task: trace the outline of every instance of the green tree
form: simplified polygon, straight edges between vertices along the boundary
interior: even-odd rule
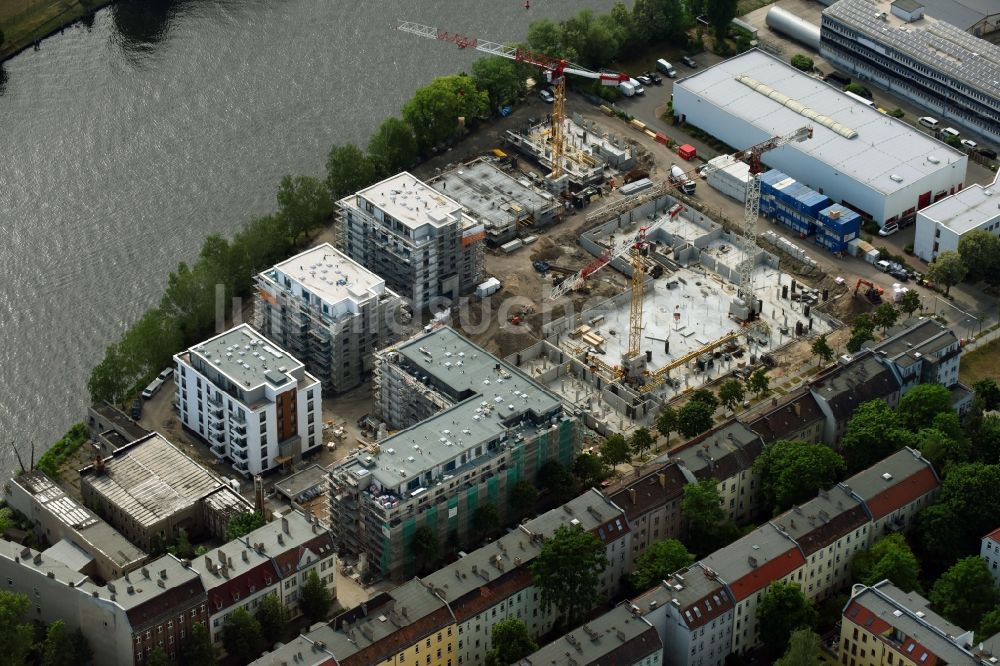
[[[421,572],[428,568],[433,567],[440,555],[440,544],[436,533],[428,525],[423,525],[414,531],[411,544],[411,549],[414,557],[415,567],[418,572]]]
[[[845,346],[848,352],[853,353],[860,351],[864,343],[868,341],[874,340],[873,332],[873,328],[855,328]]]
[[[1000,463],[1000,417],[990,415],[982,418],[980,425],[975,432],[975,436],[972,440],[972,453],[974,459],[991,465]]]
[[[735,379],[729,379],[720,386],[719,393],[719,400],[726,409],[733,410],[744,401],[745,391],[742,383]]]
[[[255,617],[260,626],[262,636],[269,647],[281,639],[288,617],[288,611],[275,592],[261,599]]]
[[[957,251],[948,250],[940,253],[936,259],[928,266],[927,277],[933,282],[945,286],[945,295],[950,294],[950,288],[964,279],[968,270]]]
[[[997,607],[984,615],[980,623],[978,632],[975,635],[985,637],[990,637],[994,636],[1000,632],[1000,607]]]
[[[161,647],[157,647],[151,652],[149,657],[146,662],[146,666],[170,666],[171,662],[166,652]],[[55,664],[69,663],[71,662],[52,662]]]
[[[578,488],[574,477],[570,471],[556,461],[550,460],[539,469],[538,476],[538,482],[543,489],[549,492],[557,503],[562,504],[576,496]]]
[[[403,107],[403,117],[414,130],[418,147],[425,154],[455,136],[459,130],[460,119],[471,121],[484,115],[489,105],[488,93],[478,90],[472,78],[463,74],[449,76],[437,77],[428,85],[417,89],[413,96]]]
[[[686,3],[679,0],[636,0],[633,6],[633,23],[635,27],[635,36],[638,42],[637,46],[663,41],[684,46],[687,42],[687,30],[692,26],[694,21]]]
[[[656,427],[659,433],[664,436],[669,444],[670,433],[678,429],[678,414],[676,410],[669,406],[664,406],[657,418]]]
[[[326,166],[327,175],[326,180],[327,187],[333,200],[337,200],[354,193],[375,182],[377,174],[377,167],[373,159],[354,144],[333,145],[328,156]]]
[[[843,88],[845,92],[849,92],[866,98],[871,100],[871,94],[869,90],[862,85],[856,82],[846,84]]]
[[[995,490],[1000,487],[1000,465],[989,465],[981,463],[971,463],[952,467],[942,482],[937,500],[918,514],[917,528],[923,552],[928,555],[924,559],[925,564],[932,562],[942,568],[950,565],[963,554],[978,552],[981,537],[996,527],[996,516],[1000,515],[1000,495]]]
[[[737,14],[737,0],[706,0],[705,5],[705,9],[706,15],[714,31],[715,35],[717,41],[722,41],[727,35],[729,26],[732,20]]]
[[[586,67],[597,69],[608,64],[618,55],[619,50],[626,39],[625,28],[615,24],[609,15],[595,16],[591,10],[585,9],[560,23],[560,41],[567,56],[572,60]]]
[[[253,276],[261,270],[288,256],[293,246],[288,236],[285,224],[278,214],[253,219],[242,231],[236,234],[232,242],[230,255],[233,268],[233,280],[238,286],[236,293],[249,294],[252,287]]]
[[[678,430],[685,438],[692,438],[710,429],[713,424],[713,415],[714,409],[703,402],[699,401],[688,401],[678,412]]]
[[[225,619],[222,632],[222,641],[227,653],[239,663],[246,664],[256,659],[265,648],[261,625],[246,609],[241,607],[236,609]]]
[[[0,30],[0,46],[1,48],[5,41],[5,36],[2,30]]]
[[[757,616],[759,622],[761,642],[766,645],[772,654],[784,654],[788,647],[791,635],[795,631],[801,629],[814,629],[818,619],[818,613],[805,596],[798,585],[793,583],[775,582],[768,587],[758,605]]]
[[[695,401],[700,402],[710,407],[713,411],[718,408],[720,402],[718,398],[711,390],[705,388],[701,388],[692,392],[689,398],[690,401]]]
[[[183,528],[179,528],[175,537],[174,544],[167,550],[179,558],[184,559],[191,559],[194,555],[194,549],[190,542],[187,531]]]
[[[685,542],[697,556],[704,556],[733,541],[739,536],[739,531],[722,507],[720,493],[714,479],[704,479],[695,483],[684,485],[681,511],[687,525],[687,538]]]
[[[487,93],[489,100],[489,106],[494,112],[501,107],[511,104],[524,94],[525,88],[525,81],[515,62],[503,57],[496,56],[481,58],[475,61],[471,68],[471,74],[477,88]]]
[[[763,369],[756,369],[747,380],[747,388],[756,394],[758,398],[763,394],[769,390],[769,379]]]
[[[898,409],[899,419],[903,426],[915,431],[921,428],[931,426],[935,417],[939,414],[952,411],[952,400],[950,391],[940,384],[927,383],[917,385],[907,392],[900,400]]]
[[[511,489],[509,497],[509,503],[512,514],[518,520],[529,514],[533,510],[536,505],[538,497],[538,492],[534,486],[530,483],[522,480],[515,484]]]
[[[627,441],[623,435],[619,433],[614,433],[608,437],[601,446],[601,455],[606,462],[613,467],[631,461],[631,452]]]
[[[531,566],[533,580],[541,595],[542,606],[546,609],[555,606],[564,620],[573,625],[598,602],[598,587],[601,575],[608,564],[603,543],[591,533],[583,530],[579,525],[560,525],[551,537],[545,541],[540,552]]]
[[[884,302],[876,308],[872,316],[872,321],[873,325],[882,329],[884,333],[898,321],[899,316],[899,312],[892,303]]]
[[[550,19],[543,19],[532,22],[529,26],[527,36],[528,45],[533,50],[552,57],[560,57],[564,56],[560,27]]]
[[[775,514],[815,497],[817,489],[830,487],[845,470],[845,464],[841,456],[824,444],[801,441],[778,440],[765,448],[753,463],[754,472],[760,475],[760,487],[765,502],[772,507]]]
[[[654,443],[654,439],[648,429],[641,427],[632,432],[629,443],[631,449],[639,456],[643,455]]]
[[[839,447],[848,466],[848,471],[855,471],[865,469],[905,446],[913,444],[914,436],[902,427],[896,412],[880,399],[859,404],[849,422]]]
[[[665,579],[674,572],[694,562],[694,555],[688,551],[682,543],[675,539],[665,539],[656,542],[649,546],[639,557],[636,561],[634,571],[631,576],[631,584],[636,591],[643,591]]]
[[[982,398],[984,402],[984,408],[988,410],[995,410],[1000,404],[1000,387],[994,379],[990,378],[986,378],[975,382],[972,386],[976,395]]]
[[[775,662],[776,666],[819,666],[824,663],[821,651],[821,641],[820,636],[810,629],[803,628],[793,631],[789,640],[788,648],[784,655]]]
[[[329,191],[326,185],[318,179],[306,176],[295,176],[287,175],[282,178],[277,195],[279,214],[286,225],[287,233],[292,242],[297,242],[311,231],[327,222],[333,214],[333,205]]]
[[[797,54],[791,57],[790,64],[801,71],[810,72],[814,69],[814,61],[809,57],[802,54]]]
[[[609,470],[604,460],[600,456],[584,453],[577,456],[573,463],[573,473],[577,480],[580,488],[591,488],[598,487],[609,475]]]
[[[62,620],[57,620],[48,626],[41,648],[41,666],[62,666],[66,664],[83,664],[89,662],[92,657],[90,646],[80,630],[70,630]]]
[[[34,637],[32,627],[25,617],[31,605],[27,596],[22,594],[0,591],[0,652],[9,663],[16,666],[25,663],[33,644]]]
[[[991,284],[996,284],[999,279],[997,275],[1000,270],[1000,238],[987,231],[979,229],[963,234],[958,245],[958,253],[962,261],[968,269],[968,277],[973,281],[985,280]]]
[[[909,289],[902,296],[899,303],[899,308],[907,317],[911,317],[916,312],[921,309],[922,305],[921,299],[919,295],[916,291]]]
[[[258,512],[244,512],[231,518],[227,527],[226,540],[231,541],[244,536],[257,529],[263,526],[266,522],[262,513]]]
[[[977,555],[959,560],[938,579],[931,590],[930,599],[934,609],[946,618],[963,628],[977,628],[984,616],[1000,603],[1000,593],[985,561]]]
[[[407,169],[416,162],[418,155],[416,139],[413,129],[407,122],[395,117],[389,117],[383,122],[370,139],[368,147],[369,158],[373,162],[380,177],[387,177]]]
[[[216,662],[215,649],[209,631],[203,623],[196,623],[192,628],[190,636],[187,641],[182,644],[180,661],[183,666],[215,666]]]
[[[956,439],[937,428],[925,428],[918,431],[915,446],[920,451],[922,456],[928,460],[940,474],[946,474],[951,465],[968,462],[971,456],[971,447],[966,439]]]
[[[905,592],[920,591],[920,565],[902,534],[893,533],[879,540],[869,548],[858,553],[851,562],[851,573],[853,581],[869,585],[888,579]]]
[[[821,363],[829,363],[834,356],[834,350],[830,345],[825,334],[816,338],[811,345],[811,349],[812,353],[815,357],[819,358]]]
[[[332,604],[332,599],[329,591],[314,569],[309,574],[305,583],[301,586],[300,599],[299,605],[304,615],[313,623],[325,619]]]
[[[486,502],[478,507],[475,512],[473,518],[473,528],[476,534],[481,538],[486,536],[498,528],[500,521],[499,513],[496,506],[490,502]]]
[[[517,663],[522,659],[537,651],[538,646],[532,638],[524,622],[517,618],[507,618],[496,622],[491,629],[491,634],[493,649],[488,652],[486,658],[486,666],[506,666]]]

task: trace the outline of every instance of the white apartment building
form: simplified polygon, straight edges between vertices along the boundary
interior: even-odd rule
[[[882,341],[865,343],[864,347],[872,349],[876,359],[894,373],[900,385],[900,396],[904,395],[911,389],[923,383],[937,383],[949,388],[958,383],[961,354],[961,341],[950,328],[929,317],[912,318],[889,330],[887,335]]]
[[[998,584],[1000,584],[1000,527],[985,536],[982,540],[981,549],[981,555],[994,578],[996,579]]]
[[[291,257],[256,276],[255,327],[267,337],[293,353],[306,364],[308,370],[321,381],[325,392],[340,393],[359,386],[372,372],[374,352],[385,347],[399,338],[410,315],[398,294],[387,287],[384,279],[368,270],[336,249],[328,242]]]
[[[471,291],[482,281],[484,226],[469,216],[461,204],[434,189],[407,172],[402,172],[338,201],[338,246],[350,257],[384,278],[389,287],[408,299],[416,311],[426,308],[439,298],[451,301]]]
[[[987,231],[995,236],[1000,235],[1000,174],[992,183],[985,185],[973,184],[917,212],[915,236],[913,246],[914,253],[923,260],[931,262],[944,251],[956,251],[963,236],[977,230]]]
[[[246,476],[259,474],[273,469],[319,447],[322,442],[322,389],[319,381],[306,371],[302,363],[244,323],[174,356],[176,368],[176,401],[183,426],[208,442],[215,456],[229,458],[234,469]]]

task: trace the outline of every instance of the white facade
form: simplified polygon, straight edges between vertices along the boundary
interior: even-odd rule
[[[539,591],[533,585],[529,586],[509,596],[498,598],[496,603],[477,614],[458,622],[457,655],[457,663],[461,666],[484,664],[488,652],[493,649],[492,640],[492,625],[505,619],[519,619],[524,623],[530,636],[539,637],[550,632],[558,616],[554,606],[546,610],[541,604]]]
[[[868,106],[766,54],[755,49],[675,82],[673,90],[673,114],[737,149],[744,149],[774,136],[781,136],[804,126],[813,126],[813,138],[765,153],[763,163],[780,170],[829,198],[870,216],[877,224],[912,219],[918,209],[959,190],[966,179],[967,156],[915,129]],[[736,79],[744,74],[771,91],[757,89]]]
[[[291,459],[320,446],[322,442],[322,422],[321,385],[297,360],[257,333],[248,324],[241,325],[174,356],[176,367],[176,402],[183,425],[207,441],[216,456],[230,458],[234,469],[246,476],[259,474],[278,466],[278,457]]]
[[[1000,194],[997,190],[999,176],[993,183],[985,186],[977,184],[972,185],[919,211],[917,215],[916,230],[913,247],[915,255],[926,261],[933,261],[941,252],[958,250],[959,243],[964,235],[976,230],[986,231],[1000,237]]]
[[[982,539],[981,550],[981,556],[995,579],[998,585],[1000,585],[1000,528],[990,533]]]

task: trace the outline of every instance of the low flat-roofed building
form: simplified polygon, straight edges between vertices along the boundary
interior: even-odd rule
[[[769,167],[780,170],[814,190],[878,223],[912,220],[919,209],[960,189],[966,180],[967,156],[905,123],[883,114],[870,106],[762,51],[751,50],[678,80],[673,87],[673,113],[740,151],[771,137],[788,134],[804,126],[813,127],[813,138],[765,153],[762,161]],[[868,5],[867,0],[841,0],[838,6],[848,1]]]
[[[486,158],[480,158],[458,166],[437,176],[428,182],[431,187],[462,204],[469,215],[480,222],[485,229],[487,242],[493,246],[498,246],[515,238],[520,227],[543,228],[554,222],[563,209],[562,203],[550,194],[536,187],[523,174],[519,177],[500,169],[493,161]]]
[[[639,614],[634,613],[626,603],[585,623],[580,627],[566,634],[519,661],[517,666],[658,666],[663,663],[663,646],[654,627]]]
[[[103,516],[132,541],[148,551],[174,541],[180,528],[185,529],[192,538],[207,531],[217,538],[224,538],[229,516],[254,510],[252,504],[230,490],[223,479],[191,458],[158,433],[153,433],[115,451],[110,455],[80,470],[81,492],[85,503]],[[228,509],[218,520],[202,520],[218,506]],[[214,495],[208,511],[203,505],[206,499]]]
[[[1000,236],[1000,176],[987,185],[973,184],[920,210],[917,214],[916,227],[912,252],[925,261],[931,262],[944,251],[957,251],[960,241],[965,235],[978,230],[985,231],[995,236]]]
[[[35,470],[10,479],[5,486],[5,499],[10,506],[26,516],[33,523],[36,534],[47,542],[55,543],[63,539],[68,540],[94,560],[94,577],[104,580],[111,580],[142,566],[148,559],[147,553],[133,544],[104,520],[69,496],[42,472]]]

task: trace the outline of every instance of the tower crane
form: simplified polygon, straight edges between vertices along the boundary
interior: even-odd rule
[[[548,80],[555,87],[551,126],[552,169],[550,179],[554,181],[563,174],[562,160],[564,151],[564,128],[565,76],[569,74],[586,78],[600,80],[603,85],[615,85],[630,78],[627,74],[607,72],[594,72],[571,63],[564,59],[551,57],[543,54],[459,34],[412,22],[402,21],[397,26],[398,30],[414,34],[429,39],[452,43],[462,49],[470,48],[488,54],[538,66],[544,71]]]

